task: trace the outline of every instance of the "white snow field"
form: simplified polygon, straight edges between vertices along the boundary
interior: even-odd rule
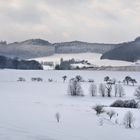
[[[60,63],[60,59],[63,58],[64,60],[68,60],[74,58],[76,60],[84,60],[82,59],[86,60],[92,64],[98,66],[128,66],[136,64],[134,63],[125,61],[111,60],[106,59],[102,60],[99,58],[103,55],[102,54],[96,53],[75,53],[71,54],[53,54],[55,55],[39,58],[34,58],[34,60],[40,61],[38,62],[45,61],[54,62],[54,64],[58,64]],[[49,69],[49,67],[45,67],[45,69]]]
[[[140,83],[140,72],[118,72],[96,71],[52,71],[54,70],[46,71],[40,71],[8,70],[0,70],[0,140],[140,140],[140,109],[133,109],[117,108],[105,107],[105,110],[115,110],[118,114],[110,121],[108,116],[105,114],[98,116],[96,114],[92,107],[97,104],[101,104],[107,106],[119,98],[112,97],[110,98],[106,97],[104,98],[99,96],[95,97],[91,97],[89,94],[89,89],[90,83],[86,82],[82,84],[83,91],[85,96],[83,97],[72,97],[67,94],[68,85],[68,79],[69,79],[77,75],[81,75],[85,80],[94,79],[97,85],[102,82],[105,76],[109,76],[118,80],[123,80],[124,77],[128,75],[136,79],[139,83],[135,86],[124,86],[125,91],[126,95],[123,99],[130,99],[134,98],[133,94],[135,90]],[[123,118],[125,114],[128,110],[132,111],[135,119],[133,129],[128,129],[124,127],[123,122]],[[43,82],[35,82],[31,81],[31,77],[39,77],[43,78]],[[57,122],[55,116],[56,112],[60,114],[60,123]],[[62,79],[63,74],[69,76],[65,84]],[[20,77],[24,77],[26,80],[26,82],[19,82],[16,80]],[[53,82],[48,82],[49,77],[53,79]],[[117,119],[118,124],[114,123]]]

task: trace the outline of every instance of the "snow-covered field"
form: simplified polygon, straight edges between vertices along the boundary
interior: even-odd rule
[[[102,60],[99,58],[103,55],[102,54],[96,53],[75,53],[73,54],[53,54],[55,55],[40,58],[36,58],[34,59],[38,61],[42,62],[40,61],[45,61],[54,62],[56,64],[60,63],[60,59],[63,58],[64,60],[68,60],[74,58],[76,60],[89,60],[87,61],[94,65],[101,66],[127,66],[134,65],[134,63],[129,62],[125,61],[109,60],[106,59]]]
[[[107,115],[104,114],[98,117],[92,107],[97,104],[110,105],[114,100],[119,99],[114,97],[109,98],[107,97],[103,98],[99,96],[95,97],[91,97],[89,94],[89,89],[90,83],[82,83],[82,87],[85,95],[84,97],[71,97],[67,95],[68,84],[68,79],[69,79],[77,75],[81,75],[85,80],[94,79],[97,85],[102,82],[105,76],[109,76],[118,80],[123,80],[125,76],[129,75],[137,80],[138,84],[135,86],[124,86],[125,91],[126,95],[123,99],[130,99],[134,98],[133,94],[135,90],[140,83],[140,72],[118,72],[96,71],[33,71],[11,70],[0,70],[0,140],[126,140],[140,140],[140,109],[133,109],[115,108],[105,107],[105,110],[115,110],[118,114],[110,121]],[[132,111],[135,117],[134,128],[132,129],[126,129],[123,124],[123,119],[124,115],[128,110]],[[43,82],[32,82],[31,79],[33,77],[39,77],[43,78]],[[57,123],[55,115],[58,111],[60,115],[60,123]],[[65,84],[62,79],[63,74],[69,76]],[[19,82],[16,80],[20,77],[24,77],[26,80],[26,82]],[[49,78],[53,79],[53,82],[48,82]],[[118,124],[114,124],[117,119]],[[102,125],[100,124],[102,119]]]

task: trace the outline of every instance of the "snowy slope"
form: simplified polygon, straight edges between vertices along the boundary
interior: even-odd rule
[[[119,116],[116,116],[111,122],[106,115],[101,116],[97,117],[94,111],[91,109],[93,105],[98,104],[110,105],[116,98],[112,97],[111,99],[98,97],[93,98],[89,96],[88,90],[89,86],[89,83],[82,83],[82,87],[84,91],[85,97],[69,97],[67,94],[68,80],[64,84],[61,76],[67,75],[69,79],[77,75],[82,75],[85,80],[93,78],[98,86],[99,82],[103,82],[103,78],[107,75],[118,80],[122,80],[126,75],[130,75],[132,77],[137,79],[139,86],[140,80],[140,72],[115,72],[99,71],[95,72],[91,71],[32,71],[6,70],[0,70],[0,111],[0,140],[94,140],[125,140],[123,139],[132,140],[140,140],[140,133],[139,135],[140,128],[140,116],[139,109],[124,109],[117,108],[115,109]],[[135,128],[131,130],[125,128],[122,124],[124,113],[129,110],[130,110],[134,113],[135,121]],[[133,93],[137,85],[135,86],[125,86],[126,96],[124,99],[129,99],[133,98]],[[33,77],[39,77],[43,78],[44,82],[32,82],[31,79]],[[55,115],[58,111],[60,114],[60,123],[57,123],[56,120]],[[26,80],[26,82],[17,82],[18,77],[24,77]],[[104,125],[100,126],[100,122],[101,118],[103,120],[103,124]],[[53,82],[48,82],[49,77],[53,79]],[[114,123],[115,119],[118,119],[118,125]],[[106,107],[105,109],[110,111],[111,107]]]
[[[101,66],[127,66],[135,64],[130,62],[125,61],[109,60],[106,59],[102,60],[100,58],[102,54],[96,53],[79,53],[75,54],[75,53],[73,54],[55,54],[51,56],[39,58],[35,58],[35,60],[42,61],[50,61],[55,63],[55,64],[59,63],[61,58],[65,59],[63,60],[68,60],[73,58],[77,60],[89,60],[87,61],[94,65]]]

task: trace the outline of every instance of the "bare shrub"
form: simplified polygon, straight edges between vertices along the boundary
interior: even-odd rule
[[[97,105],[92,108],[96,111],[96,115],[98,115],[102,113],[104,113],[103,105]]]
[[[60,121],[60,115],[58,111],[55,115],[56,119],[59,124]]]
[[[106,113],[109,117],[111,120],[112,118],[116,113],[115,111],[111,110]]]

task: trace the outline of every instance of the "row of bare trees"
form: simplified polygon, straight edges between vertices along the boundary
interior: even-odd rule
[[[83,91],[81,85],[81,83],[75,78],[73,78],[73,79],[69,81],[68,89],[68,93],[73,96],[83,96]],[[99,86],[99,94],[103,97],[108,96],[106,97],[111,97],[112,95],[112,84],[105,84],[101,83]],[[117,97],[117,96],[120,97],[124,96],[124,90],[121,84],[116,84],[114,87],[114,96]],[[97,85],[93,83],[91,83],[89,88],[89,92],[91,96],[97,96]]]

